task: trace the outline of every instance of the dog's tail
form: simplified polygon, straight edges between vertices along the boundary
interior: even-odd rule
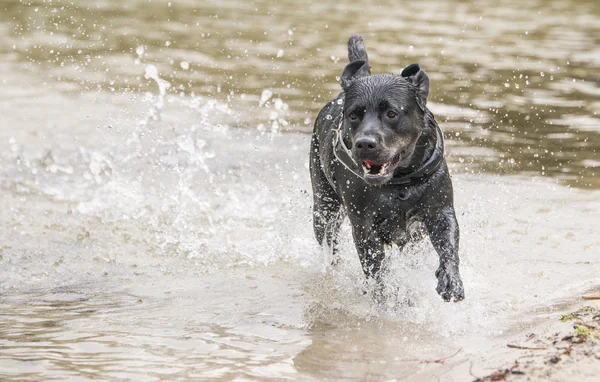
[[[358,60],[362,60],[366,62],[369,69],[369,75],[370,73],[370,67],[368,64],[368,57],[366,49],[364,43],[363,38],[359,35],[352,35],[348,41],[348,56],[350,63]]]

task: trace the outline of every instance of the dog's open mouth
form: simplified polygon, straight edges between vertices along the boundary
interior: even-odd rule
[[[362,167],[364,171],[365,175],[376,176],[384,176],[388,174],[392,169],[392,172],[399,160],[399,156],[395,156],[393,160],[385,163],[380,164],[373,162],[369,160],[362,161]]]

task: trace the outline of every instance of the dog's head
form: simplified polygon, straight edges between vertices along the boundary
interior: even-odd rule
[[[408,168],[413,158],[417,142],[423,131],[426,101],[429,91],[429,80],[427,75],[416,63],[406,67],[399,76],[385,74],[368,76],[368,63],[360,59],[347,65],[341,77],[342,87],[345,93],[344,112],[344,132],[351,145],[352,155],[362,167],[365,181],[370,184],[381,185],[389,182],[397,168]]]

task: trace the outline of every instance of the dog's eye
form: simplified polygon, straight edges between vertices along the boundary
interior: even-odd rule
[[[397,117],[399,115],[396,112],[392,111],[388,111],[387,116],[388,118],[393,119]]]
[[[348,114],[349,119],[352,120],[356,120],[358,118],[356,114],[357,113],[352,112]]]

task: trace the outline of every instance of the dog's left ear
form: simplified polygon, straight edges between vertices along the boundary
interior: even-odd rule
[[[429,92],[430,83],[427,75],[420,67],[417,63],[407,66],[400,75],[417,87],[418,91],[418,95],[422,102],[426,103]]]
[[[342,74],[341,79],[341,85],[344,91],[348,88],[353,81],[358,78],[368,76],[369,74],[369,67],[368,63],[364,60],[357,60],[348,64],[345,68]]]

